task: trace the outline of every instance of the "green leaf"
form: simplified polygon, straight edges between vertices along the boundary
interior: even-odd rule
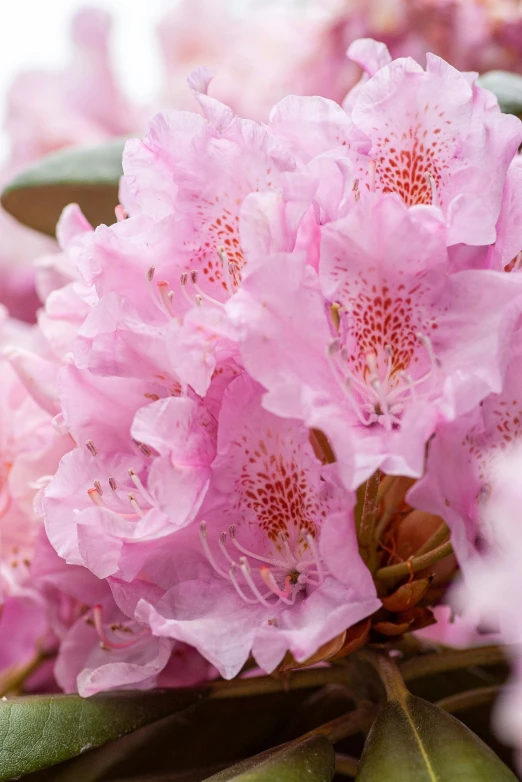
[[[420,698],[408,694],[398,699],[389,701],[376,720],[367,738],[357,777],[358,782],[449,782],[516,782],[516,777],[500,760],[487,745],[459,721],[436,706]]]
[[[505,71],[491,71],[480,76],[477,82],[480,86],[493,92],[497,98],[501,110],[505,113],[514,114],[518,116],[522,115],[522,76],[517,74]]]
[[[322,736],[318,735],[295,741],[281,747],[267,751],[239,763],[209,778],[207,782],[267,782],[301,782],[305,780],[309,782],[331,782],[335,772],[335,754],[331,743]]]
[[[21,223],[42,233],[54,236],[57,222],[64,207],[71,203],[78,203],[88,220],[95,226],[104,223],[111,224],[115,221],[114,208],[119,203],[118,194],[119,181],[122,174],[122,156],[125,139],[115,139],[101,146],[93,147],[73,147],[54,152],[40,159],[14,177],[5,187],[0,198],[3,208]]]
[[[160,691],[107,693],[86,699],[75,695],[29,696],[0,700],[0,780],[11,780],[34,771],[46,768],[113,740],[197,703],[204,695],[203,690],[186,689]]]

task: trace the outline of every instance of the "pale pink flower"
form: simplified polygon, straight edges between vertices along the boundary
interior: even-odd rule
[[[499,216],[506,171],[522,140],[522,125],[518,119],[501,113],[492,95],[473,84],[473,74],[462,74],[436,55],[428,54],[426,71],[411,58],[398,59],[375,70],[376,65],[383,61],[381,44],[367,42],[364,51],[359,40],[350,47],[359,61],[369,60],[368,71],[374,75],[364,84],[357,87],[355,98],[350,101],[350,116],[356,129],[370,139],[371,147],[367,155],[359,155],[355,163],[359,189],[397,193],[408,206],[429,205],[441,210],[448,226],[448,245],[464,242],[471,245],[491,244],[496,239],[495,225]]]
[[[296,421],[277,418],[261,408],[261,390],[246,375],[235,380],[227,389],[219,419],[218,455],[212,466],[212,477],[199,522],[170,537],[143,568],[151,581],[159,577],[166,594],[153,606],[145,597],[137,605],[136,618],[149,624],[154,634],[182,640],[198,649],[227,679],[237,674],[251,653],[260,667],[270,673],[279,663],[288,649],[299,662],[309,658],[319,647],[380,607],[372,580],[358,553],[352,516],[353,498],[322,468],[308,440],[308,430]]]
[[[324,431],[332,442],[346,485],[355,488],[378,467],[391,474],[422,475],[425,443],[442,420],[452,419],[474,408],[489,392],[500,391],[506,360],[503,344],[510,334],[522,303],[518,276],[489,271],[467,270],[452,274],[446,249],[444,226],[430,210],[410,210],[394,195],[367,194],[353,208],[346,219],[323,226],[318,277],[307,267],[302,253],[270,257],[244,281],[242,289],[228,304],[230,314],[243,328],[242,353],[247,369],[269,390],[263,404],[278,415],[297,417]]]
[[[56,474],[44,491],[43,508],[47,533],[52,544],[67,562],[86,566],[101,579],[116,573],[129,580],[138,573],[144,558],[158,543],[159,539],[190,522],[201,504],[209,478],[209,467],[215,452],[213,416],[201,401],[179,396],[177,389],[169,391],[164,384],[116,377],[98,377],[70,366],[62,369],[58,378],[64,425],[79,446],[64,457]]]
[[[500,479],[509,455],[517,452],[522,438],[522,371],[518,355],[510,363],[500,392],[489,396],[467,414],[453,422],[440,426],[429,448],[426,474],[409,493],[409,501],[415,506],[441,516],[451,528],[453,545],[462,569],[466,574],[468,561],[495,541],[495,531],[487,522],[484,512],[496,483]]]

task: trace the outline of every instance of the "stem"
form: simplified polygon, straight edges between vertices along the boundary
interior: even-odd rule
[[[54,653],[45,652],[39,649],[28,662],[21,665],[15,664],[2,673],[0,677],[0,698],[10,694],[19,694],[22,689],[25,682],[40,666],[44,662],[54,656]]]
[[[330,721],[306,733],[305,737],[320,735],[325,736],[331,743],[335,743],[343,739],[360,732],[364,733],[368,731],[375,718],[376,710],[375,705],[368,701],[361,701],[356,709],[340,717]]]
[[[398,580],[406,576],[424,569],[444,558],[452,553],[453,549],[450,541],[446,542],[433,550],[421,555],[410,558],[405,562],[381,568],[375,574],[376,578],[380,580]]]
[[[446,523],[444,521],[435,532],[416,552],[415,556],[417,557],[435,549],[443,543],[449,534],[449,529]]]
[[[364,649],[360,653],[361,658],[371,664],[377,672],[385,688],[388,701],[397,701],[402,702],[409,694],[404,682],[401,672],[395,662],[388,654],[376,652],[368,649]]]
[[[453,713],[465,710],[478,706],[491,703],[497,696],[503,687],[499,686],[486,686],[455,694],[436,701],[435,705],[450,713]]]
[[[424,655],[406,660],[400,667],[403,678],[407,681],[442,672],[476,666],[498,665],[506,662],[504,647],[496,645],[489,645],[467,649],[446,651],[438,653]]]
[[[356,758],[343,754],[336,753],[335,760],[335,767],[336,773],[353,778],[357,776],[359,762]]]
[[[236,679],[229,681],[218,681],[212,684],[210,696],[213,699],[223,699],[247,697],[252,695],[291,691],[301,689],[312,688],[334,683],[349,684],[349,673],[346,668],[337,667],[333,668],[315,668],[293,672],[288,676],[277,678],[273,676],[259,676],[243,679]]]
[[[366,482],[362,514],[358,532],[359,546],[363,559],[372,571],[375,563],[373,562],[375,554],[373,544],[375,540],[374,533],[378,504],[377,500],[380,483],[380,470],[377,470]]]

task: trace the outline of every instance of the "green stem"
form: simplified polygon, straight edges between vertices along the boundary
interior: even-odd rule
[[[376,578],[383,581],[398,580],[411,574],[419,571],[434,564],[440,560],[450,555],[453,551],[450,540],[435,549],[424,554],[409,559],[405,562],[381,568],[375,574]]]
[[[336,753],[335,760],[335,765],[336,773],[347,777],[355,778],[358,771],[358,760],[354,757],[343,754]]]
[[[442,672],[476,666],[498,665],[506,662],[505,647],[494,645],[447,651],[438,653],[422,655],[408,660],[401,664],[400,669],[404,680],[407,681]]]
[[[435,705],[450,713],[454,713],[490,703],[497,697],[502,688],[501,686],[487,686],[458,693],[454,695],[446,697],[435,702]]]
[[[333,683],[349,685],[349,673],[346,668],[336,667],[334,668],[314,668],[293,672],[280,678],[272,676],[259,676],[228,681],[218,681],[212,684],[210,698],[215,699],[225,699],[247,697],[254,695],[318,687]]]
[[[440,546],[445,541],[449,534],[449,529],[446,523],[444,521],[431,537],[416,551],[415,556],[417,557],[426,553],[430,552]]]
[[[378,503],[377,501],[381,475],[378,469],[366,482],[362,514],[358,532],[359,547],[363,558],[372,571],[375,565],[374,560],[375,556],[374,547],[375,538],[374,533]]]
[[[387,699],[391,701],[397,701],[401,702],[406,698],[409,693],[405,685],[403,677],[398,667],[392,658],[388,654],[376,652],[369,649],[365,649],[360,652],[361,658],[371,664],[377,672],[385,688]]]

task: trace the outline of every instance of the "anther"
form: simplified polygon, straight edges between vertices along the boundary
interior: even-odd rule
[[[108,480],[110,488],[114,491],[118,490],[117,489],[117,483],[114,477],[109,477],[109,480]]]
[[[95,487],[94,487],[87,490],[88,495],[93,503],[97,506],[102,507],[106,506],[103,500]]]
[[[143,518],[144,514],[137,502],[134,493],[130,492],[128,495],[128,498],[131,505],[135,511],[139,516]]]
[[[95,480],[93,484],[96,490],[101,497],[103,494],[103,490],[101,484],[99,480]]]
[[[94,457],[96,457],[98,453],[96,448],[92,440],[88,439],[90,440],[87,440],[86,445],[87,448]]]

